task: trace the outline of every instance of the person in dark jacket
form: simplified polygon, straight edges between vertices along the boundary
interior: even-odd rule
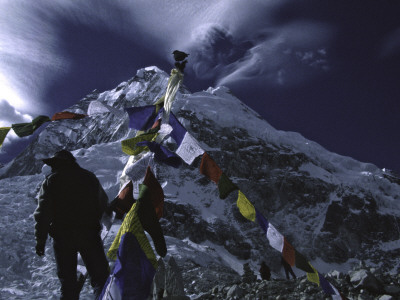
[[[296,276],[291,267],[289,263],[287,263],[285,259],[284,259],[282,255],[281,259],[281,263],[284,268],[286,277],[288,281],[290,279],[289,274],[290,273],[292,275],[293,279],[296,279]]]
[[[262,280],[270,280],[271,276],[271,272],[269,267],[268,267],[264,261],[262,261],[261,266],[259,270]]]
[[[95,297],[99,295],[109,275],[109,267],[100,234],[101,228],[101,219],[104,211],[107,206],[108,198],[96,176],[91,172],[82,168],[76,163],[75,158],[69,151],[61,150],[52,157],[42,161],[52,168],[52,172],[47,176],[42,184],[38,201],[38,206],[34,213],[35,225],[36,251],[37,255],[43,256],[45,252],[45,245],[48,235],[52,237],[58,276],[61,284],[61,299],[79,299],[79,292],[77,286],[77,256],[79,252],[84,262],[91,280],[91,284],[94,289]]]

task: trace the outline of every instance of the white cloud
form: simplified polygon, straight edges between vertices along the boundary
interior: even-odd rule
[[[263,85],[297,85],[317,75],[320,70],[326,71],[329,70],[329,61],[324,47],[330,42],[331,30],[326,24],[306,22],[302,21],[272,28],[264,40],[259,41],[257,45],[248,50],[244,56],[235,63],[236,66],[233,72],[223,74],[220,78],[218,84],[222,85],[226,85],[249,80],[258,81]]]
[[[29,108],[31,113],[38,113],[44,106],[43,92],[50,81],[56,81],[70,68],[70,59],[60,47],[60,22],[65,19],[74,24],[107,29],[124,36],[172,61],[171,50],[179,49],[190,53],[188,71],[192,68],[195,75],[204,78],[214,79],[220,84],[226,84],[245,79],[259,80],[271,84],[295,84],[302,80],[307,80],[308,76],[297,76],[300,71],[305,73],[304,66],[296,58],[295,53],[311,53],[316,57],[306,65],[315,69],[326,69],[329,64],[324,48],[329,43],[330,29],[326,24],[298,20],[292,23],[277,23],[273,17],[289,1],[255,0],[243,1],[233,0],[177,1],[152,1],[138,0],[132,1],[88,0],[83,1],[61,0],[38,0],[32,1],[23,0],[19,1],[0,1],[0,11],[8,12],[0,15],[0,98],[8,99],[18,110]]]
[[[17,110],[4,99],[0,99],[0,127],[8,127],[12,124],[17,123],[31,122],[32,121],[32,117],[31,116],[27,114],[23,114]]]
[[[31,116],[27,114],[23,114],[17,110],[11,105],[10,105],[8,101],[1,99],[0,102],[0,127],[11,127],[12,124],[19,123],[31,122],[32,121],[32,117]],[[6,137],[6,138],[3,144],[2,148],[6,146],[12,142],[13,140],[20,139],[14,132],[13,130],[10,130]]]

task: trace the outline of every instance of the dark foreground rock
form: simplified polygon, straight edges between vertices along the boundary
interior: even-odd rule
[[[191,298],[199,300],[224,299],[258,299],[266,300],[270,299],[279,300],[308,300],[333,299],[323,292],[322,288],[313,283],[309,282],[305,276],[292,280],[273,279],[270,281],[258,280],[251,283],[242,281],[238,281],[228,285],[225,284],[217,285],[207,291]],[[384,274],[373,268],[358,268],[344,274],[337,271],[333,271],[325,275],[325,278],[331,283],[349,300],[355,299],[360,300],[391,300],[400,299],[400,275],[396,274]]]

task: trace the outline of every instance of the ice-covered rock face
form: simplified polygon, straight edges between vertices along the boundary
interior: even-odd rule
[[[41,159],[51,156],[57,151],[62,149],[73,150],[84,148],[88,148],[92,145],[111,142],[120,140],[126,137],[130,132],[128,125],[127,118],[121,118],[111,113],[98,116],[85,117],[79,120],[66,120],[51,122],[29,146],[0,173],[0,178],[39,173],[43,165]],[[165,91],[168,79],[168,74],[155,67],[151,67],[138,71],[136,76],[127,82],[121,83],[113,90],[101,93],[94,91],[74,105],[65,110],[77,113],[86,114],[90,102],[95,100],[100,101],[115,108],[123,110],[124,107],[139,106],[152,104],[158,97],[162,96]]]
[[[334,268],[347,272],[350,263],[361,260],[378,265],[385,270],[399,270],[400,238],[400,180],[394,175],[371,164],[361,162],[329,152],[319,145],[306,139],[297,133],[278,131],[223,87],[191,93],[182,86],[171,109],[185,127],[254,205],[289,241],[296,249],[307,257],[320,272],[326,272]],[[216,280],[225,281],[234,280],[235,274],[241,272],[242,264],[247,261],[256,271],[261,260],[265,260],[274,272],[280,272],[280,253],[270,247],[266,238],[257,224],[243,218],[236,207],[237,192],[233,192],[226,200],[219,199],[216,185],[199,173],[200,157],[191,166],[183,165],[177,169],[157,163],[154,171],[163,187],[166,198],[164,218],[160,219],[165,235],[170,237],[168,248],[182,268],[185,284],[190,285],[194,280],[192,291],[199,291]],[[24,152],[2,170],[3,177],[40,173],[43,164],[39,159],[51,155],[62,147],[73,151],[84,168],[87,163],[96,174],[105,174],[100,178],[111,198],[118,190],[118,177],[127,158],[117,145],[120,140],[133,136],[136,132],[128,128],[128,120],[109,113],[104,115],[50,123]],[[168,74],[152,66],[138,71],[135,77],[112,90],[101,93],[94,92],[66,110],[86,114],[90,101],[97,100],[116,108],[153,104],[165,91],[168,79]],[[105,166],[101,155],[115,156],[115,162],[109,159]],[[205,253],[214,259],[198,260],[199,253]],[[182,251],[190,246],[197,250]]]

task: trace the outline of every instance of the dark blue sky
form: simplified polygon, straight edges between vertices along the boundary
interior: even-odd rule
[[[7,15],[0,13],[0,29],[0,83],[2,87],[0,97],[0,127],[42,114],[49,116],[75,103],[96,88],[101,91],[113,88],[119,83],[133,77],[139,68],[155,65],[169,73],[173,63],[171,50],[179,49],[190,53],[185,75],[184,84],[193,92],[221,84],[228,86],[236,96],[259,113],[274,127],[281,130],[295,131],[334,152],[400,172],[400,103],[400,5],[395,1],[322,1],[251,1],[239,2],[233,1],[175,2],[159,5],[151,1],[120,1],[118,6],[109,1],[87,1],[83,4],[66,1],[55,4],[41,0],[32,5],[17,3],[0,4],[0,12],[7,8]],[[0,154],[0,162],[6,162],[25,146],[29,139],[20,139],[11,136],[6,141]]]

